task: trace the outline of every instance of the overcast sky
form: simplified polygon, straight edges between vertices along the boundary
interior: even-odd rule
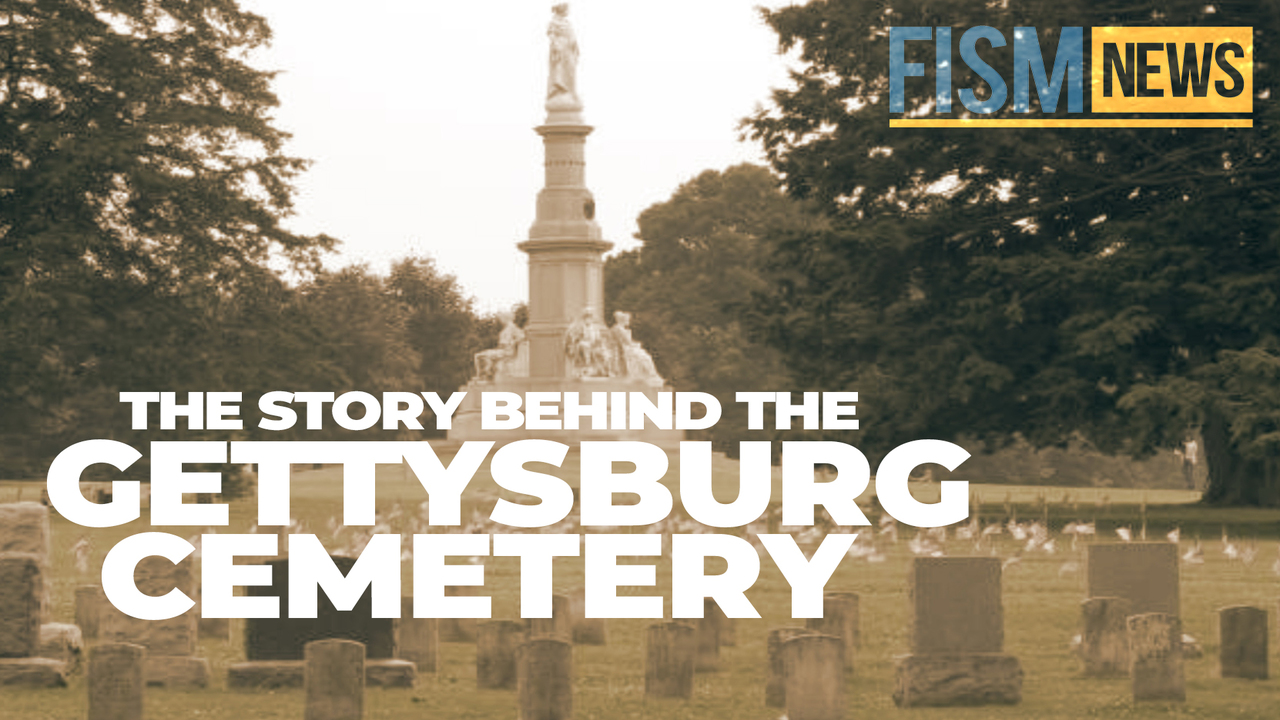
[[[527,266],[515,245],[527,236],[542,178],[542,145],[533,128],[544,120],[550,0],[437,1],[433,0],[243,0],[243,6],[267,17],[274,33],[273,47],[257,56],[257,66],[279,70],[277,126],[294,134],[288,152],[315,162],[299,183],[296,216],[289,225],[300,232],[326,232],[343,240],[339,262],[364,262],[381,272],[395,259],[412,254],[433,256],[487,312],[521,301],[527,296]],[[579,85],[587,122],[596,128],[587,143],[587,183],[595,196],[604,236],[622,248],[635,246],[636,216],[703,170],[762,160],[755,145],[738,142],[737,123],[786,81],[786,65],[777,53],[776,37],[760,20],[752,0],[647,1],[575,0],[569,11],[580,44]]]

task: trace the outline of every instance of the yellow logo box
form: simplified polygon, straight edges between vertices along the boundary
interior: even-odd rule
[[[1253,43],[1251,27],[1094,27],[1092,31],[1091,49],[1092,69],[1091,73],[1092,111],[1098,113],[1251,113],[1253,100]]]

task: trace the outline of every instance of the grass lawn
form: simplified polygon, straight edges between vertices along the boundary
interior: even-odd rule
[[[1187,703],[1133,705],[1126,680],[1084,680],[1066,646],[1076,627],[1083,587],[1079,567],[1083,552],[1061,537],[1057,554],[1031,553],[1004,572],[1005,650],[1021,659],[1025,675],[1023,704],[1012,708],[898,710],[891,701],[893,656],[906,651],[908,626],[905,578],[911,557],[906,541],[915,531],[904,527],[900,543],[886,546],[885,562],[846,559],[828,587],[860,593],[863,646],[846,687],[849,718],[960,718],[1274,718],[1280,715],[1280,680],[1252,682],[1216,679],[1216,609],[1244,603],[1276,610],[1278,576],[1274,572],[1280,511],[1211,509],[1188,504],[1196,498],[1184,491],[1141,491],[973,485],[970,492],[982,522],[1001,521],[1012,511],[1021,519],[1047,518],[1055,535],[1067,520],[1097,521],[1100,540],[1114,541],[1113,527],[1129,526],[1138,534],[1144,504],[1149,536],[1160,537],[1174,526],[1182,528],[1184,550],[1198,533],[1203,538],[1205,564],[1182,566],[1183,629],[1203,642],[1205,657],[1187,662]],[[790,590],[772,562],[764,558],[760,579],[749,595],[763,619],[737,621],[737,646],[722,649],[722,671],[698,676],[692,701],[646,701],[643,694],[645,620],[610,620],[608,646],[575,648],[575,718],[609,720],[623,718],[776,720],[781,712],[764,706],[765,639],[769,628],[804,623],[790,619]],[[365,701],[368,720],[515,718],[515,693],[475,689],[474,645],[441,644],[441,672],[421,677],[415,690],[369,690]],[[195,692],[148,689],[148,719],[244,720],[302,718],[302,691],[232,692],[224,688],[226,666],[244,658],[239,635],[232,642],[202,641],[201,653],[213,664],[213,685]],[[54,516],[54,620],[72,621],[74,586],[97,579],[77,574],[70,548],[83,535],[92,541],[95,568],[117,539],[151,528],[144,519],[127,527],[97,530],[76,527]],[[83,720],[87,709],[83,673],[76,673],[65,690],[0,689],[0,719]],[[326,521],[341,512],[341,479],[336,467],[295,472],[292,513],[327,540]],[[487,591],[494,596],[494,617],[518,617],[518,567],[511,558],[490,559],[486,566]],[[398,502],[412,515],[426,494],[397,467],[383,467],[378,475],[379,510],[385,512]],[[1234,539],[1257,542],[1258,555],[1250,565],[1222,555],[1222,529]],[[581,561],[557,560],[555,587],[563,591],[581,585]],[[257,512],[252,497],[232,502],[232,532],[246,530]],[[490,478],[477,476],[468,495],[471,507],[483,508],[498,493]],[[735,493],[736,470],[732,461],[717,460],[718,496],[726,500]],[[0,501],[39,498],[39,485],[0,484]],[[669,595],[669,562],[658,568],[659,587],[635,593]],[[989,552],[1011,557],[1020,545],[1004,534]],[[971,541],[948,541],[948,555],[973,554]],[[189,537],[198,529],[180,528],[171,531]],[[410,588],[411,574],[406,566],[404,588]],[[930,487],[917,490],[926,500]]]

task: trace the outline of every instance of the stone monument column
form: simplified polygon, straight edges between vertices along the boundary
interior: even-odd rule
[[[546,123],[536,128],[544,143],[545,182],[537,198],[536,217],[527,240],[517,246],[529,255],[529,321],[525,329],[529,345],[529,376],[535,378],[565,378],[564,335],[570,324],[581,317],[584,309],[591,308],[596,319],[603,323],[603,256],[613,245],[603,239],[595,217],[595,200],[585,184],[585,140],[593,128],[582,122],[582,104],[576,92],[577,44],[567,20],[567,5],[557,5],[548,31],[551,46]]]
[[[529,258],[528,321],[522,330],[506,319],[498,347],[476,354],[476,373],[463,389],[466,393],[455,414],[442,448],[477,439],[503,443],[532,438],[557,440],[576,449],[582,441],[635,440],[674,450],[684,435],[671,420],[651,419],[632,427],[626,409],[646,400],[654,408],[664,396],[671,408],[670,390],[662,380],[653,359],[632,335],[629,313],[615,312],[612,326],[604,318],[603,254],[611,249],[595,219],[595,201],[585,181],[585,142],[593,128],[584,123],[577,87],[578,45],[568,18],[568,5],[556,4],[547,33],[551,43],[544,123],[536,128],[544,143],[545,184],[537,196],[535,219],[525,240],[517,245]],[[567,403],[577,408],[603,401],[608,410],[588,418],[574,409],[576,423],[559,428],[484,429],[482,399],[485,392],[529,393],[538,392],[562,393],[561,416],[568,417]]]

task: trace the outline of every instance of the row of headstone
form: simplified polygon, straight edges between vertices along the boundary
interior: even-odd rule
[[[1172,542],[1139,542],[1135,543],[1090,545],[1086,555],[1086,600],[1082,603],[1078,651],[1085,675],[1098,677],[1130,675],[1134,700],[1185,700],[1183,661],[1187,649],[1180,621],[1180,587],[1178,547]],[[1226,678],[1264,679],[1268,678],[1268,623],[1266,611],[1257,607],[1235,606],[1219,610],[1219,656],[1220,676]]]
[[[1142,542],[1138,543],[1090,545],[1087,553],[1086,590],[1089,597],[1082,603],[1078,651],[1086,677],[1130,676],[1134,700],[1185,701],[1184,659],[1189,649],[1180,623],[1179,566],[1176,544],[1164,542]],[[1226,678],[1264,679],[1268,677],[1268,624],[1266,611],[1260,608],[1236,606],[1219,610],[1219,676]]]
[[[1160,613],[1137,614],[1132,611],[1132,602],[1125,598],[1088,598],[1082,603],[1078,652],[1083,666],[1083,675],[1091,677],[1112,677],[1129,675],[1131,671],[1130,647],[1132,642],[1130,620],[1135,617],[1154,614],[1177,620],[1176,616]],[[1269,676],[1268,659],[1268,618],[1265,609],[1247,606],[1234,606],[1219,609],[1219,662],[1220,676],[1226,678],[1265,679]],[[1185,655],[1183,638],[1178,634],[1179,655]]]
[[[895,700],[903,706],[1008,703],[1020,701],[1022,672],[1017,659],[1004,654],[1000,561],[995,558],[915,558],[910,577],[911,653],[898,661]],[[1089,546],[1088,592],[1114,592],[1115,596],[1090,597],[1082,607],[1081,653],[1089,675],[1130,674],[1136,699],[1184,697],[1176,548],[1171,542]],[[267,673],[279,684],[305,684],[305,648],[315,640],[346,639],[360,644],[367,684],[412,685],[414,669],[434,673],[444,621],[412,618],[412,601],[406,597],[402,620],[372,619],[368,607],[340,614],[321,592],[318,619],[251,621],[245,626],[248,663],[296,663]],[[0,682],[22,682],[59,662],[37,657],[42,644],[74,644],[45,624],[48,511],[34,502],[0,506],[0,517],[19,532],[0,532]],[[807,658],[839,658],[840,668],[851,668],[859,642],[858,596],[848,593],[826,593],[823,618],[810,620],[805,628],[782,628],[771,633],[767,703],[788,709],[788,717],[821,717],[843,705],[839,696],[807,687],[789,701],[787,688],[826,677],[830,670]],[[77,590],[77,621],[86,634],[112,644],[144,647],[143,678],[150,685],[205,685],[208,663],[194,654],[200,627],[193,612],[168,621],[139,621],[109,607],[98,588],[90,586]],[[477,678],[482,687],[510,687],[520,674],[514,658],[530,640],[604,642],[604,622],[585,619],[581,592],[553,599],[553,617],[521,623],[496,621],[478,625]],[[649,628],[646,685],[657,696],[689,696],[693,671],[716,671],[720,646],[732,643],[733,622],[708,598],[702,618],[691,625],[670,622]],[[1236,606],[1220,613],[1222,675],[1226,677],[1267,677],[1267,622],[1264,610]],[[175,565],[162,558],[149,558],[140,563],[134,580],[145,594],[161,595],[176,587],[190,593],[196,584],[190,561]],[[287,562],[274,561],[273,586],[250,590],[287,599]],[[800,700],[822,710],[791,709]],[[345,573],[355,561],[334,558]],[[792,667],[812,667],[793,679]],[[839,676],[822,684],[839,689]],[[359,602],[371,606],[369,593]]]

